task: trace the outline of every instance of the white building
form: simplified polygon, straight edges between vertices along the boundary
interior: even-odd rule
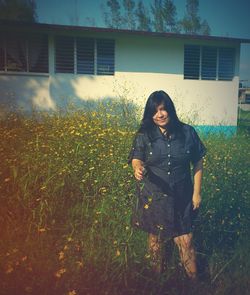
[[[70,101],[80,107],[83,101],[110,98],[118,98],[124,95],[135,103],[143,105],[151,92],[162,89],[168,93],[175,103],[179,115],[183,114],[189,115],[191,119],[196,119],[196,124],[208,126],[223,126],[235,128],[237,123],[240,47],[240,43],[250,43],[250,39],[243,39],[220,37],[148,32],[60,25],[16,23],[0,21],[0,87],[1,91],[0,104],[6,109],[21,108],[28,111],[34,108],[42,110],[55,110],[66,107]]]
[[[239,87],[239,108],[245,111],[250,111],[250,87]],[[241,86],[241,83],[240,84]]]

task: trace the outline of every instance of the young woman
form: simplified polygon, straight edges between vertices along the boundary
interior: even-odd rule
[[[173,238],[179,249],[180,257],[188,276],[193,279],[197,278],[196,256],[192,241],[193,236],[192,233],[193,222],[201,202],[202,165],[203,157],[206,153],[206,149],[193,127],[180,121],[177,116],[174,104],[170,97],[163,91],[156,91],[151,94],[147,100],[141,125],[135,137],[129,157],[129,163],[131,163],[134,171],[134,175],[137,180],[137,190],[138,196],[136,206],[132,215],[132,224],[136,227],[148,232],[148,245],[153,267],[155,271],[162,272],[162,265],[161,248],[164,241]],[[193,177],[191,176],[190,163],[193,165]]]

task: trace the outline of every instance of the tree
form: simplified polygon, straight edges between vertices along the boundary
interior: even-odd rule
[[[147,10],[144,5],[142,1],[139,1],[137,7],[136,11],[137,23],[137,28],[138,30],[147,31],[151,31],[151,21]]]
[[[9,20],[26,21],[35,22],[37,19],[36,8],[36,4],[34,0],[0,0],[0,19],[3,20]]]
[[[182,21],[182,26],[185,33],[195,34],[199,33],[200,27],[200,17],[198,16],[199,4],[199,0],[187,0],[186,5],[186,13]]]
[[[162,14],[164,27],[164,31],[169,32],[176,32],[177,30],[177,26],[176,17],[177,13],[176,11],[176,7],[172,0],[165,0],[163,4],[162,10]]]
[[[135,16],[136,18],[135,7],[135,2],[132,0],[123,0],[124,13],[123,22],[123,28],[125,28],[133,30],[136,28],[136,21]]]
[[[107,6],[109,10],[109,12],[104,11],[104,20],[107,27],[116,28],[121,28],[122,26],[122,19],[121,15],[120,10],[121,9],[119,1],[115,0],[108,0],[106,3]]]
[[[185,33],[193,34],[197,34],[201,33],[206,34],[210,34],[210,28],[206,20],[204,20],[201,24],[201,20],[198,15],[199,9],[199,0],[187,0],[186,5],[186,13],[184,17],[180,22],[182,28]]]
[[[164,32],[164,24],[163,20],[162,5],[162,1],[160,0],[154,0],[153,5],[151,5],[151,10],[153,17],[153,27],[154,31],[159,32]]]
[[[207,21],[205,19],[201,24],[200,33],[204,35],[210,35],[211,33],[211,29]]]
[[[129,29],[134,30],[136,29],[145,31],[166,32],[182,32],[192,34],[199,34],[210,35],[211,30],[207,21],[205,20],[202,21],[199,16],[199,0],[186,0],[186,12],[184,18],[178,22],[177,17],[177,10],[173,0],[153,0],[150,6],[151,13],[148,12],[142,0],[138,0],[137,5],[135,0],[122,0],[122,8],[119,0],[109,0],[105,2],[107,7],[101,6],[104,13],[104,20],[107,27]]]

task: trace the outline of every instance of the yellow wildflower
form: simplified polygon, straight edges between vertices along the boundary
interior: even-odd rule
[[[12,273],[14,269],[12,266],[13,265],[8,264],[7,267],[7,268],[5,272],[7,274]]]
[[[58,255],[60,257],[57,259],[62,260],[64,259],[64,252],[62,251],[60,251]]]
[[[83,268],[83,262],[79,261],[76,261],[76,265],[80,268]]]
[[[38,233],[39,231],[41,233],[46,231],[46,229],[45,228],[42,228],[38,229]]]
[[[59,270],[55,273],[55,275],[58,279],[59,278],[67,271],[65,270],[67,269],[63,268]]]

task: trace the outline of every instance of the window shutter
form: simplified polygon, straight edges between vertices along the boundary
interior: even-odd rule
[[[23,34],[9,33],[5,36],[0,36],[0,71],[15,72],[29,72],[48,73],[48,36],[44,34],[43,35],[39,34]]]
[[[94,74],[94,50],[95,44],[94,39],[77,38],[76,42],[77,46],[77,73],[80,74]]]
[[[234,76],[235,55],[235,49],[233,48],[219,48],[219,62],[218,79],[221,80],[232,80]]]
[[[211,80],[216,80],[216,73],[217,55],[217,48],[215,47],[202,47],[202,62],[201,77],[202,79]]]
[[[97,40],[97,75],[114,75],[114,40],[106,40],[101,39]]]
[[[185,45],[184,50],[184,79],[199,79],[200,65],[200,46],[194,45]]]
[[[56,73],[74,73],[74,39],[73,37],[63,36],[58,36],[55,40],[55,69]]]
[[[235,48],[219,48],[215,46],[205,46],[189,45],[185,45],[184,50],[184,79],[191,79],[214,80],[232,80],[234,76],[235,68],[235,57],[236,55]],[[201,74],[199,77],[200,67],[201,62]],[[200,49],[201,51],[201,57],[200,54]]]

